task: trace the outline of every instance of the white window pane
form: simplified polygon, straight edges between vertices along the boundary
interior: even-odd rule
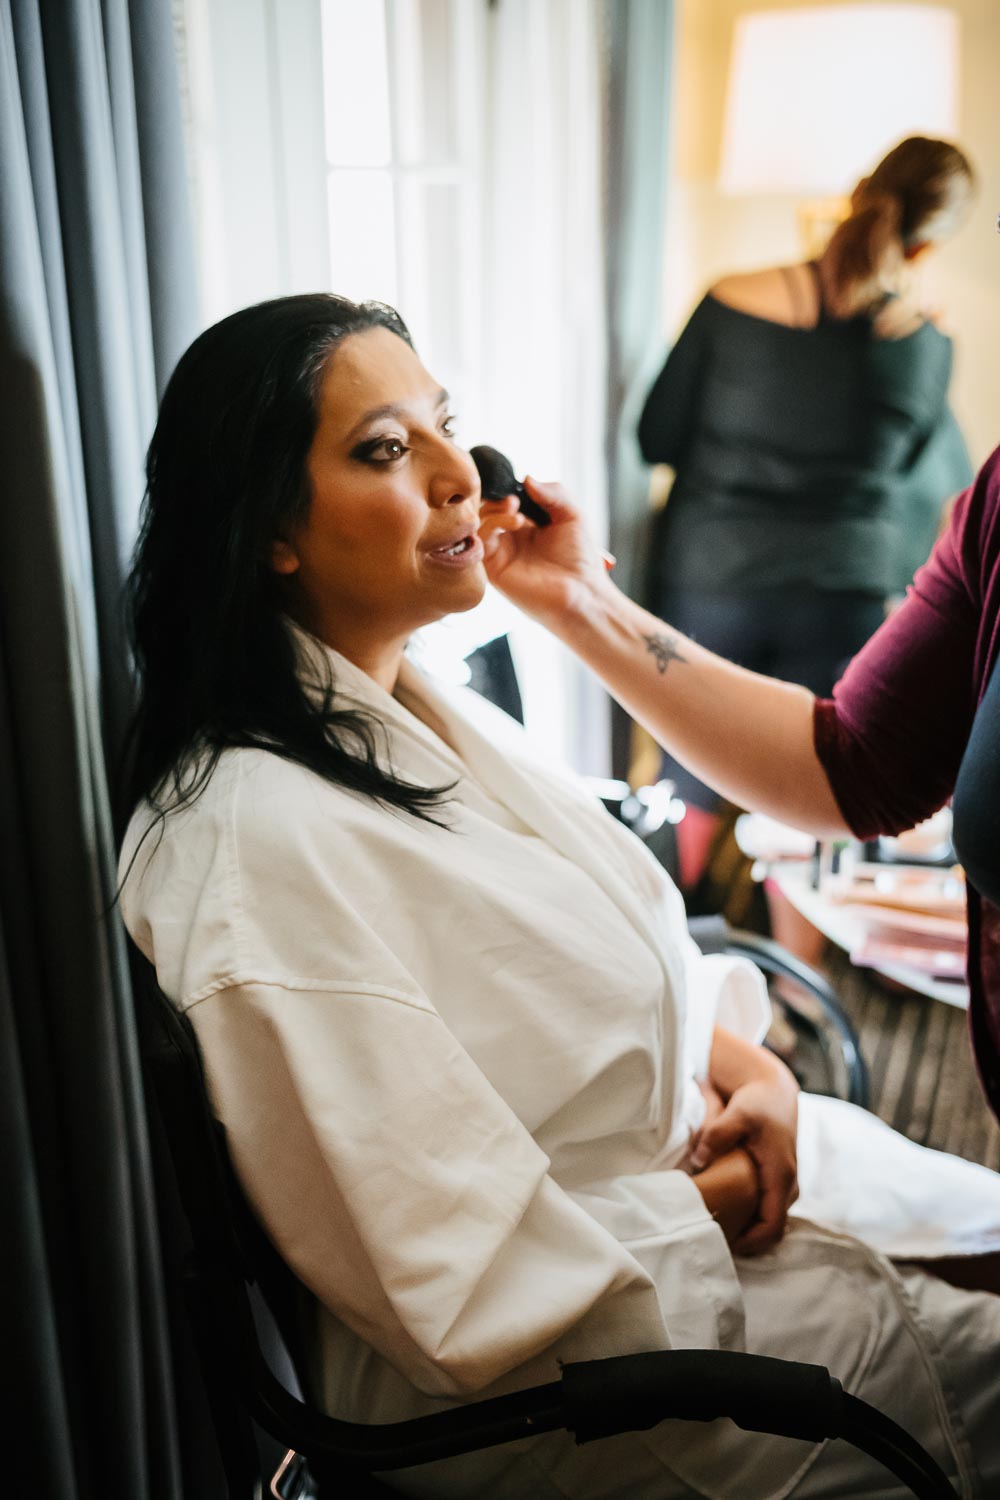
[[[462,196],[457,184],[409,180],[401,184],[400,209],[405,253],[399,275],[400,293],[405,304],[401,309],[411,328],[422,356],[449,388],[454,389],[456,373],[464,364],[461,331],[461,272],[460,252],[463,242],[461,215]]]
[[[385,12],[383,0],[322,0],[323,61],[327,158],[332,166],[385,166],[392,160]]]
[[[373,171],[334,171],[328,177],[328,199],[331,257],[331,287],[334,292],[357,300],[376,299],[397,305],[395,217],[392,183],[388,173]]]
[[[394,101],[397,130],[397,149],[400,161],[408,165],[443,162],[455,155],[454,100],[454,43],[452,9],[453,0],[390,0],[392,39]]]

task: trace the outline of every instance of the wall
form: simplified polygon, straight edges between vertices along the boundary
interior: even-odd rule
[[[667,219],[668,246],[664,270],[665,335],[672,339],[706,286],[725,272],[798,259],[800,250],[794,202],[787,198],[726,199],[716,190],[725,88],[734,21],[750,10],[800,8],[803,0],[678,0],[678,70],[673,131],[673,176],[669,191]],[[1000,0],[954,0],[961,31],[961,70],[959,143],[968,151],[979,173],[980,191],[971,220],[920,274],[929,304],[943,307],[957,347],[952,399],[976,465],[1000,442],[1000,405],[996,365],[1000,342],[1000,239],[995,232],[1000,200],[1000,131],[997,127],[996,87],[1000,62]]]

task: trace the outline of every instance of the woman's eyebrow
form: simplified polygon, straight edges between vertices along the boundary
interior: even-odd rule
[[[392,403],[370,409],[349,431],[347,435],[348,440],[371,423],[390,417],[406,417],[412,410],[412,405],[397,403]],[[450,402],[449,392],[445,389],[440,387],[434,398],[434,407],[435,411],[439,410]]]

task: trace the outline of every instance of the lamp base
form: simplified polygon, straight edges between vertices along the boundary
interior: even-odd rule
[[[812,260],[822,253],[834,231],[850,212],[850,199],[846,196],[806,199],[799,203],[797,212],[800,240],[805,255]]]

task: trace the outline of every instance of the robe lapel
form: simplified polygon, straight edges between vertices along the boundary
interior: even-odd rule
[[[453,695],[449,689],[432,683],[408,665],[405,680],[406,689],[421,698],[445,724],[450,739],[459,752],[463,764],[487,792],[566,857],[586,871],[618,907],[663,964],[675,993],[684,980],[681,954],[666,954],[662,934],[649,915],[648,898],[640,892],[617,840],[609,836],[601,809],[580,808],[571,794],[532,773],[530,762],[522,759],[512,731],[509,744],[501,737],[507,726],[500,720],[501,733],[489,734],[469,718],[468,695]]]
[[[392,697],[356,666],[296,626],[290,625],[297,642],[304,682],[315,675],[323,654],[331,659],[338,700],[368,710],[390,730],[395,771],[428,785],[442,784],[470,774],[484,790],[565,857],[583,869],[609,897],[659,959],[674,995],[684,994],[682,933],[678,930],[676,942],[664,943],[664,934],[651,917],[648,898],[639,889],[617,840],[611,837],[600,810],[583,807],[558,785],[557,772],[540,778],[519,744],[517,728],[489,705],[481,705],[491,718],[488,730],[469,717],[476,708],[475,696],[432,681],[405,658],[398,678],[403,697],[414,703],[416,714]],[[439,720],[450,745],[423,722],[418,710],[423,706]]]

